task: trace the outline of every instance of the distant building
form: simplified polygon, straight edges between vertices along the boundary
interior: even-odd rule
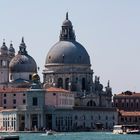
[[[117,109],[118,108],[119,115],[118,118],[118,123],[121,124],[135,124],[140,125],[140,93],[130,92],[132,91],[125,91],[127,92],[123,92],[119,94],[113,96],[115,97],[113,97],[114,105]]]

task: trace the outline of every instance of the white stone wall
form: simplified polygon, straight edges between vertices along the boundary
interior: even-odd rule
[[[16,111],[12,111],[8,110],[10,111],[4,111],[4,110],[0,112],[0,131],[3,132],[7,132],[5,131],[10,132],[18,131],[17,130],[17,115]]]

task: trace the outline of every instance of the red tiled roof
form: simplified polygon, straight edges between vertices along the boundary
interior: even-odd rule
[[[120,111],[121,116],[125,117],[130,116],[128,117],[136,116],[140,116],[140,111]]]
[[[4,88],[0,88],[0,93],[11,93],[22,92],[27,91],[27,88],[17,88],[7,87],[9,88],[6,87]]]
[[[69,93],[69,91],[61,88],[49,87],[51,88],[47,88],[47,91],[50,92],[64,92]]]

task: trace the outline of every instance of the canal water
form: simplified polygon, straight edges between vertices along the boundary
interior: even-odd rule
[[[73,133],[69,132],[70,133],[59,133],[52,135],[48,135],[40,133],[17,133],[19,134],[16,134],[20,136],[20,140],[140,140],[140,135],[133,135],[127,134],[123,135],[119,134],[113,134],[110,132],[77,132]],[[1,133],[0,135],[5,135]]]

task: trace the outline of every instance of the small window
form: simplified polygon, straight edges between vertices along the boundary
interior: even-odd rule
[[[23,104],[27,103],[26,102],[25,98],[24,100],[23,98]]]
[[[112,118],[114,121],[115,118],[113,114]]]
[[[11,81],[13,79],[13,75],[11,73],[10,78]]]
[[[13,94],[13,96],[16,96],[16,94]]]
[[[78,118],[78,116],[75,116],[75,120],[79,119]]]
[[[106,116],[106,120],[108,120],[108,116]]]
[[[33,106],[37,106],[38,104],[38,102],[37,97],[33,97]]]
[[[6,109],[6,106],[4,106],[4,109]]]
[[[16,99],[13,99],[13,104],[16,104]]]
[[[57,93],[53,93],[54,97],[56,94]]]
[[[22,115],[21,120],[25,120],[25,117],[23,116]]]
[[[6,94],[4,94],[4,97],[6,97]]]
[[[32,80],[32,75],[30,73],[29,78],[29,80]]]
[[[23,93],[23,96],[25,96],[25,93]]]
[[[17,106],[13,106],[13,109],[17,108],[15,107]]]
[[[7,102],[6,98],[5,100],[4,98],[4,104],[8,103]]]

